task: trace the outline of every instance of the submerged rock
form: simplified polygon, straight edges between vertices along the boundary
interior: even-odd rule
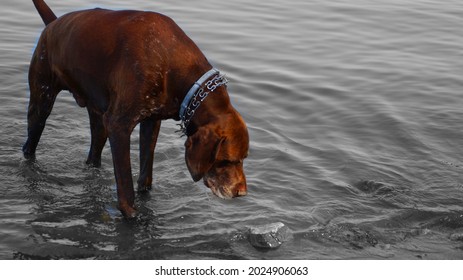
[[[453,241],[463,241],[463,233],[455,233],[451,235],[450,238]]]
[[[249,228],[249,240],[252,246],[259,248],[272,249],[277,248],[291,237],[291,232],[289,228],[284,224],[280,222],[259,226]]]

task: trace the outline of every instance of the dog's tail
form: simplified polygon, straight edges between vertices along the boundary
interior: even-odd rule
[[[47,25],[57,19],[56,15],[53,12],[47,4],[42,0],[32,0],[35,6],[45,25]]]

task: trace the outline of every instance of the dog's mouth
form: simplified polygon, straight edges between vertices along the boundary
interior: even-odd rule
[[[216,180],[210,177],[206,176],[204,178],[204,184],[209,188],[210,188],[213,193],[213,194],[222,199],[229,199],[233,198],[233,196],[231,192],[230,192],[228,188],[221,187],[217,182]]]
[[[225,184],[219,184],[216,179],[213,178],[205,175],[204,180],[204,184],[209,188],[210,188],[213,193],[213,194],[222,199],[231,199],[235,197],[244,196],[247,194],[246,184],[240,184],[237,186],[229,186]]]

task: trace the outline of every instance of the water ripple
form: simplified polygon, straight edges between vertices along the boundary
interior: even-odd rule
[[[89,146],[89,126],[86,110],[77,107],[71,95],[65,92],[59,95],[41,141],[36,162],[22,160],[21,146],[26,137],[26,114],[29,98],[27,74],[31,54],[43,25],[31,2],[7,0],[0,14],[0,75],[0,147],[1,189],[0,210],[0,258],[33,259],[140,259],[181,259],[198,258],[239,259],[257,258],[282,259],[384,259],[462,259],[461,243],[463,203],[462,150],[461,70],[462,66],[462,6],[458,0],[440,1],[359,0],[311,1],[298,0],[249,2],[234,0],[218,4],[212,0],[197,2],[99,1],[98,6],[119,9],[128,8],[159,11],[172,17],[198,45],[212,63],[228,75],[231,101],[247,122],[251,138],[250,154],[245,164],[249,188],[249,196],[229,201],[218,199],[201,183],[193,183],[184,162],[184,139],[175,134],[176,124],[170,120],[163,124],[155,156],[153,190],[147,195],[136,194],[141,217],[132,223],[125,222],[117,208],[115,184],[109,147],[104,148],[101,169],[87,168],[84,163]],[[275,250],[263,252],[254,249],[247,241],[247,228],[271,222],[284,222],[294,233],[294,238]],[[94,1],[49,2],[57,14],[95,6]],[[132,138],[131,155],[135,181],[139,173],[137,127]]]

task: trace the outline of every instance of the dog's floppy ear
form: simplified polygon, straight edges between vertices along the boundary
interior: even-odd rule
[[[185,158],[188,169],[192,177],[195,182],[199,181],[212,166],[214,163],[221,143],[223,142],[224,138],[220,138],[212,129],[201,127],[193,135],[189,136],[185,144],[186,149],[185,154]]]

